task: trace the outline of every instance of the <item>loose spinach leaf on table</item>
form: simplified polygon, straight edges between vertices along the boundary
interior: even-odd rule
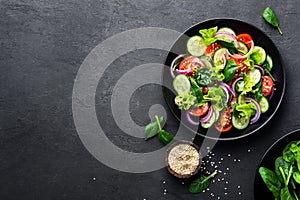
[[[208,176],[201,175],[198,179],[195,180],[189,185],[188,190],[192,193],[197,193],[201,192],[207,188],[208,188],[209,184],[210,184],[209,179],[210,179],[217,174],[217,171],[214,172]]]
[[[278,29],[278,30],[281,35],[283,34],[279,26],[279,24],[275,14],[273,10],[269,7],[268,7],[264,10],[263,14],[263,18],[269,23]]]
[[[158,133],[158,136],[159,140],[165,144],[167,144],[173,140],[173,136],[171,134],[164,130],[160,130]]]
[[[159,129],[159,127],[157,121],[156,121],[149,123],[145,128],[144,134],[145,136],[145,138],[143,139],[147,140],[152,137],[153,137],[158,133]],[[160,117],[159,120],[160,125],[163,121],[163,117]]]

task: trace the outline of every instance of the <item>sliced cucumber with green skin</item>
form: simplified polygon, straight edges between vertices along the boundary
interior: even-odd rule
[[[190,91],[191,87],[191,85],[189,79],[188,80],[187,76],[180,74],[181,75],[177,75],[174,79],[173,82],[173,86],[175,90],[178,94],[183,94],[189,91]]]
[[[206,67],[211,69],[213,66],[212,60],[208,57],[206,56],[200,56],[200,58],[204,63]]]
[[[239,80],[236,84],[235,88],[236,92],[241,93],[242,92],[245,85],[245,84],[244,80]]]
[[[226,62],[224,62],[224,54],[226,57],[228,53],[226,48],[221,48],[217,50],[216,50],[213,57],[213,62],[215,67],[219,70],[223,70],[225,68],[226,64]]]
[[[236,49],[243,54],[247,54],[248,52],[248,48],[246,44],[241,41],[238,41],[239,45],[240,46]]]
[[[204,128],[209,128],[214,124],[215,120],[215,116],[216,118],[215,113],[214,111],[210,120],[206,122],[201,122],[201,126]]]
[[[270,71],[273,67],[273,62],[272,58],[268,55],[266,57],[266,62],[268,63],[269,69]]]
[[[256,84],[261,80],[261,74],[260,70],[256,69],[254,69],[250,71],[249,70],[248,75],[249,75],[251,80]]]
[[[258,46],[254,46],[253,52],[252,52],[250,56],[256,64],[260,65],[263,64],[266,58],[266,53],[264,49],[262,47]]]
[[[263,96],[259,102],[260,108],[261,108],[261,112],[264,113],[268,111],[269,107],[269,102],[267,98]]]
[[[245,129],[250,123],[250,118],[246,117],[244,117],[238,118],[233,115],[232,118],[232,124],[236,129],[241,130]]]
[[[194,36],[190,38],[189,39],[187,42],[187,49],[190,54],[194,56],[199,56],[203,55],[205,51],[207,46],[206,45],[202,37],[198,36]]]
[[[223,27],[221,28],[217,31],[222,31],[230,33],[235,36],[236,36],[236,34],[233,30],[233,29],[227,27]]]

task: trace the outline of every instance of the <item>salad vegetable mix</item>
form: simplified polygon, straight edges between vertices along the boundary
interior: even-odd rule
[[[241,130],[258,121],[261,115],[267,112],[269,108],[269,100],[273,97],[275,79],[272,75],[273,62],[271,56],[267,54],[264,48],[255,44],[250,34],[244,33],[238,35],[231,28],[225,27],[211,27],[213,28],[199,30],[199,35],[191,36],[187,42],[187,53],[179,55],[172,61],[170,68],[170,73],[173,78],[173,87],[177,94],[174,100],[179,109],[186,111],[186,118],[189,123],[196,126],[200,124],[204,128],[209,128],[213,126],[220,132],[226,132],[234,128]]]

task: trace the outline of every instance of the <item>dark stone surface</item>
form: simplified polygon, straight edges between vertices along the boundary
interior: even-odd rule
[[[281,1],[199,1],[156,0],[138,1],[134,0],[120,1],[98,1],[94,0],[70,1],[51,0],[19,1],[10,0],[0,2],[0,42],[1,46],[0,61],[0,183],[0,199],[157,199],[215,199],[219,196],[223,199],[253,199],[253,183],[256,168],[263,153],[280,136],[300,127],[299,78],[299,38],[300,28],[299,13],[300,2],[295,0]],[[225,171],[230,168],[225,178],[228,184],[223,181],[212,183],[210,191],[192,196],[187,190],[187,185],[170,175],[165,169],[145,174],[130,174],[116,171],[105,166],[92,157],[82,144],[77,134],[72,117],[71,97],[74,80],[78,69],[85,58],[94,47],[110,36],[129,29],[152,26],[173,29],[181,32],[199,21],[219,17],[230,17],[242,20],[254,25],[263,30],[276,44],[282,56],[286,71],[287,83],[286,92],[282,104],[274,117],[263,129],[249,137],[235,141],[218,143],[214,151],[216,161],[223,157],[224,161],[220,167]],[[102,81],[103,85],[97,92],[97,97],[103,101],[103,105],[97,107],[98,114],[108,109],[112,86],[121,76],[116,66],[121,62],[124,66],[124,73],[133,66],[149,62],[164,62],[166,53],[152,50],[144,50],[126,55],[112,64],[112,69]],[[159,102],[165,105],[160,86],[148,85],[136,92],[132,98],[132,117],[140,126],[149,123],[147,111],[149,105]],[[106,132],[114,134],[111,140],[122,148],[134,151],[149,151],[162,146],[159,142],[154,140],[148,143],[123,136],[121,131],[102,118],[103,126],[107,123]],[[277,14],[283,33],[283,37],[262,19],[261,14],[266,6],[271,6]],[[169,116],[166,128],[169,132],[176,131],[177,121]],[[147,99],[147,91],[153,95]],[[234,163],[234,158],[242,160]],[[216,197],[211,197],[210,193],[214,193]],[[165,189],[167,189],[167,194],[163,195]]]

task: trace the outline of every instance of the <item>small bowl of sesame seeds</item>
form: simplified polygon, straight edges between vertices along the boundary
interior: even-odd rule
[[[188,178],[196,174],[199,170],[202,162],[201,155],[199,149],[199,147],[193,143],[188,141],[179,141],[172,144],[171,144],[167,150],[165,159],[168,171],[176,177],[181,178]]]

